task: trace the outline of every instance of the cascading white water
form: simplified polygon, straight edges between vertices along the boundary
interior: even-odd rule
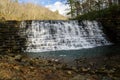
[[[80,21],[82,22],[74,21],[32,21],[26,22],[28,21],[24,21],[21,23],[21,27],[26,27],[25,32],[27,35],[27,45],[26,43],[27,48],[26,51],[29,52],[43,52],[47,51],[64,50],[80,49],[87,48],[91,48],[99,46],[110,45],[111,43],[107,40],[105,35],[102,30],[102,27],[98,22],[94,21]]]

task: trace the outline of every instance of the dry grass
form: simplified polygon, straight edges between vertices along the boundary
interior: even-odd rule
[[[67,18],[61,15],[56,12],[53,12],[46,8],[42,6],[37,5],[30,3],[26,3],[22,4],[15,2],[11,2],[11,0],[0,0],[0,18],[5,18],[7,20],[66,20]]]

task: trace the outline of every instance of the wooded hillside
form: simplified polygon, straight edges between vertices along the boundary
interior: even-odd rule
[[[58,13],[57,11],[55,12],[53,12],[42,6],[37,5],[30,3],[21,3],[21,4],[19,3],[15,0],[0,0],[0,19],[11,20],[65,20],[66,18]]]
[[[68,15],[71,15],[71,18],[75,18],[82,15],[86,14],[90,12],[96,11],[100,11],[104,9],[108,8],[114,5],[120,5],[120,0],[64,0],[62,1],[66,1],[70,8],[70,12],[69,10]]]

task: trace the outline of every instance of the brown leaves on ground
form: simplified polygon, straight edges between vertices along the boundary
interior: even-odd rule
[[[22,58],[20,62],[20,60],[18,61],[15,57],[15,56],[13,57],[9,56],[3,57],[3,55],[1,60],[0,58],[0,80],[2,79],[3,80],[69,80],[70,76],[71,77],[73,76],[66,73],[68,71],[65,71],[61,69],[55,69],[57,68],[57,64],[55,63],[50,62],[52,63],[50,63],[46,60],[39,60],[27,58]],[[63,64],[58,64],[61,65]]]
[[[30,58],[26,56],[17,54],[10,54],[6,55],[0,55],[0,80],[119,80],[120,78],[120,59],[119,61],[120,56],[118,55],[116,56],[95,58],[81,59],[77,59],[76,65],[72,66],[72,67],[58,61],[49,60],[40,58]]]

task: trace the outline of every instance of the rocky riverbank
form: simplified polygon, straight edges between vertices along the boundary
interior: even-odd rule
[[[75,65],[71,66],[69,66],[66,64],[59,61],[43,59],[41,58],[31,58],[24,55],[16,54],[10,54],[8,55],[0,55],[0,80],[120,80],[120,55],[109,56],[105,57],[100,57],[88,59],[85,58],[81,59],[76,59],[74,62]]]

